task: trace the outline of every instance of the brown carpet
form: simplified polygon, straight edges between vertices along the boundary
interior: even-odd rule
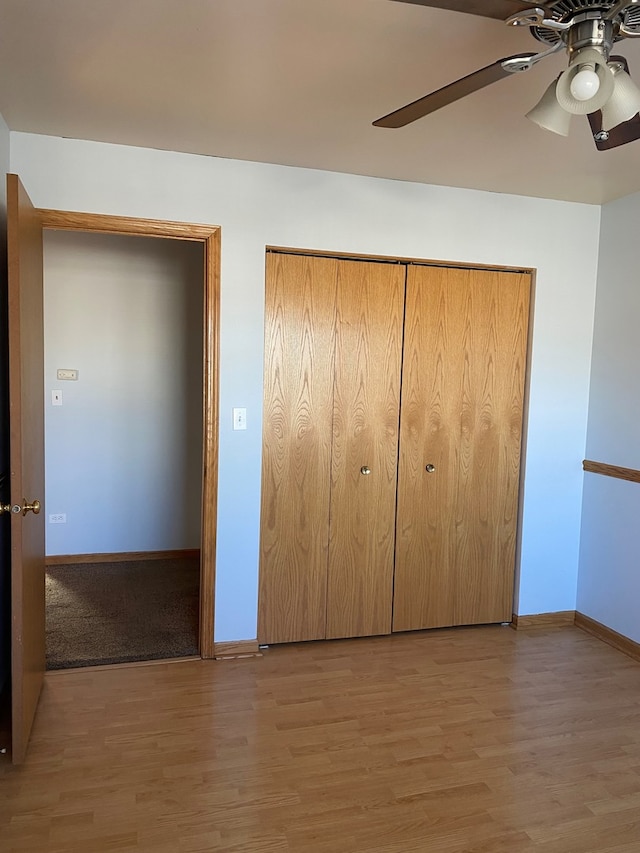
[[[198,655],[199,559],[156,560],[51,566],[47,569],[46,588],[47,669],[54,669]]]

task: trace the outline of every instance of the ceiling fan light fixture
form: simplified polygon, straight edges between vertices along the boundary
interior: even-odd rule
[[[572,78],[570,82],[570,91],[573,97],[581,101],[589,100],[596,95],[600,86],[600,80],[594,66],[592,65],[582,65],[577,73]]]
[[[614,78],[614,92],[602,108],[602,128],[607,131],[632,118],[640,111],[640,90],[628,74],[619,63],[611,63],[610,68]]]
[[[612,70],[608,67],[605,57],[600,51],[592,48],[584,48],[575,52],[567,69],[559,76],[556,87],[556,98],[561,107],[569,113],[577,115],[586,115],[601,109],[614,92],[614,78]],[[592,72],[596,74],[599,82],[598,87],[588,85],[593,83]],[[589,97],[589,89],[594,93]],[[580,97],[576,97],[575,90]]]
[[[527,118],[542,128],[550,131],[562,136],[568,137],[572,115],[561,107],[558,102],[556,96],[556,81],[554,80],[548,87],[540,100],[526,115]]]

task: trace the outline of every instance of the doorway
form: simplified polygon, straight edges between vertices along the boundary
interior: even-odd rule
[[[45,371],[47,669],[198,656],[198,618],[202,459],[202,315],[203,246],[198,243],[135,236],[47,230],[43,235]]]
[[[8,174],[7,183],[8,314],[10,466],[11,503],[0,506],[0,513],[11,515],[11,734],[6,743],[11,749],[12,762],[19,765],[24,760],[44,678],[45,666],[45,513],[40,512],[44,489],[43,229],[147,236],[199,242],[204,245],[202,410],[203,414],[199,646],[201,658],[214,658],[214,603],[218,452],[218,393],[220,228],[212,226],[50,210],[35,208],[17,174]]]
[[[46,433],[47,500],[46,504],[48,612],[71,613],[70,636],[62,638],[62,664],[60,637],[47,639],[48,668],[192,656],[213,657],[213,608],[217,421],[218,228],[40,210],[44,225]],[[86,661],[77,655],[83,630],[90,641]],[[95,640],[92,621],[102,629],[105,642]]]

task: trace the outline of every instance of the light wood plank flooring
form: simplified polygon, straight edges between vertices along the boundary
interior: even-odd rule
[[[640,849],[640,664],[575,628],[521,632],[502,627],[449,630],[272,648],[261,658],[214,662],[201,661],[48,674],[27,761],[22,768],[0,765],[0,849],[5,853],[142,853],[282,853],[534,853],[638,853]]]

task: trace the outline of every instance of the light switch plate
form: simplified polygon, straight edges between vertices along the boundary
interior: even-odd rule
[[[233,407],[233,430],[247,430],[246,421],[247,415],[247,411],[245,407]]]
[[[63,396],[61,390],[51,390],[51,402],[52,406],[63,406]]]
[[[57,380],[78,380],[78,369],[57,369]]]

